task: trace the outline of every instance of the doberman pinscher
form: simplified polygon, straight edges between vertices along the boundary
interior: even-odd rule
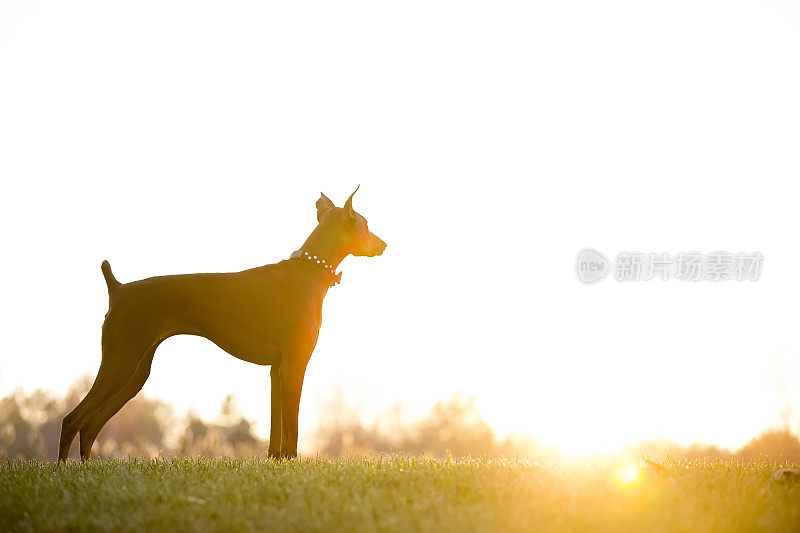
[[[365,218],[353,210],[353,192],[342,208],[338,208],[323,194],[316,203],[318,224],[301,248],[284,261],[234,273],[209,273],[161,276],[123,284],[116,280],[107,261],[101,266],[108,287],[109,309],[102,327],[102,360],[96,379],[86,397],[63,420],[58,459],[66,460],[74,436],[80,431],[80,453],[83,460],[90,458],[93,443],[105,423],[140,391],[148,377],[156,347],[168,337],[184,334],[206,337],[234,357],[261,365],[271,365],[271,419],[269,456],[291,458],[297,455],[298,411],[305,370],[316,344],[321,323],[322,302],[329,288],[339,282],[341,275],[336,273],[337,266],[346,256],[379,256],[387,245],[369,230]]]

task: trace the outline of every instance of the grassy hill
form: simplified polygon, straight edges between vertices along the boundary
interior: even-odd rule
[[[87,464],[26,461],[0,462],[0,531],[73,529],[86,530],[148,530],[429,531],[565,531],[800,531],[800,481],[775,481],[772,474],[779,468],[793,465],[770,462],[680,460],[664,463],[663,468],[640,461],[575,462],[462,459],[439,461],[424,458],[396,456],[331,460],[310,458],[288,461],[253,459],[215,460],[174,459],[93,461]]]

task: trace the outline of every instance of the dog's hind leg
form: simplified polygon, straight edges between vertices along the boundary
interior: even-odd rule
[[[149,324],[138,323],[109,313],[103,325],[102,342],[102,358],[100,368],[90,391],[77,407],[64,419],[59,450],[59,460],[66,460],[73,439],[78,431],[86,425],[87,421],[94,417],[94,413],[110,398],[126,385],[135,372],[140,361],[155,337]]]
[[[95,383],[80,403],[63,419],[59,445],[59,461],[65,461],[68,457],[70,448],[73,440],[78,432],[81,423],[85,418],[88,413],[96,404],[104,401],[113,394],[113,390],[104,390],[96,385],[101,381],[101,374],[105,371],[102,366],[95,381]]]
[[[59,460],[66,460],[74,437],[94,410],[101,405],[116,392],[128,380],[135,370],[134,366],[126,364],[111,363],[105,356],[91,389],[77,407],[66,416],[62,423],[62,429],[59,444]]]
[[[140,360],[135,370],[126,383],[109,397],[100,405],[88,414],[80,428],[80,451],[82,460],[90,459],[91,453],[91,448],[99,433],[105,424],[131,399],[141,390],[149,376],[154,353],[161,341],[158,341],[148,348]]]

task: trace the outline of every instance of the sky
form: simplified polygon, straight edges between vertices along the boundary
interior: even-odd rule
[[[307,372],[301,406],[301,434],[308,434],[319,420],[319,407],[339,390],[369,418],[399,402],[411,420],[456,392],[474,396],[482,416],[501,435],[521,433],[572,454],[608,452],[649,438],[739,447],[765,428],[800,423],[800,347],[797,300],[800,291],[797,194],[800,136],[800,5],[789,1],[560,2],[158,2],[129,3],[4,1],[0,6],[0,217],[2,242],[0,318],[0,394],[43,387],[60,393],[100,364],[100,329],[108,301],[99,263],[107,258],[122,283],[161,274],[236,271],[289,258],[316,226],[315,203],[322,191],[339,206],[360,183],[354,206],[389,247],[383,257],[345,259],[342,282],[326,296],[320,338]],[[268,433],[269,369],[233,359],[202,337],[169,338],[158,350],[144,393],[213,419],[226,395],[233,393],[261,436]],[[758,282],[578,282],[575,255],[587,246],[613,257],[619,252],[760,251],[765,258]]]

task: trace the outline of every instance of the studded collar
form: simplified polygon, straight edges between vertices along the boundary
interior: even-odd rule
[[[336,273],[335,266],[331,264],[324,259],[310,253],[309,251],[297,250],[291,254],[290,259],[302,259],[318,266],[330,277],[329,286],[332,287],[341,282],[342,272]]]

